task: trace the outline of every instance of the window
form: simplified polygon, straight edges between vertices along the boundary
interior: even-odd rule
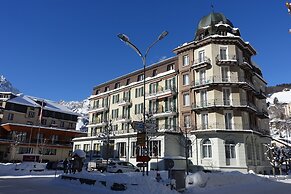
[[[93,146],[93,155],[96,156],[100,155],[101,145],[100,143],[94,143]]]
[[[56,155],[57,150],[55,149],[44,148],[39,150],[39,154],[48,155]]]
[[[139,75],[138,76],[137,81],[141,81],[144,80],[144,76],[145,75],[141,74]]]
[[[208,113],[202,113],[201,115],[201,119],[202,129],[208,129]]]
[[[174,69],[174,65],[172,64],[171,64],[167,66],[167,71],[173,70]]]
[[[74,151],[75,150],[80,149],[81,145],[76,144],[75,147]]]
[[[90,149],[90,144],[85,144],[84,143],[83,150],[87,155],[89,153]]]
[[[14,116],[14,114],[13,113],[9,113],[8,116],[8,120],[13,120]]]
[[[157,69],[153,70],[153,74],[152,75],[153,77],[157,75],[157,70],[155,70]]]
[[[201,106],[202,107],[207,107],[207,91],[205,90],[201,90],[200,94]]]
[[[108,90],[110,89],[109,86],[106,86],[104,90],[104,92],[110,91]]]
[[[200,70],[199,73],[199,80],[200,84],[205,84],[206,82],[206,70]]]
[[[115,83],[115,89],[119,88],[120,86],[120,82],[116,82],[118,83]]]
[[[34,118],[35,116],[35,112],[31,111],[28,112],[28,117],[30,118]]]
[[[156,140],[148,142],[150,143],[149,146],[149,156],[161,156],[161,141],[159,140]]]
[[[184,127],[189,128],[191,127],[191,124],[190,115],[185,115],[184,118]]]
[[[234,127],[232,126],[233,124],[232,120],[233,116],[232,112],[225,112],[224,114],[225,124],[225,128],[227,129],[231,129]]]
[[[64,121],[61,121],[60,123],[60,127],[64,127]]]
[[[189,56],[188,55],[184,55],[183,58],[183,66],[185,66],[189,65]]]
[[[129,77],[126,81],[126,85],[129,85],[130,84],[130,80]]]
[[[186,106],[190,106],[190,97],[189,93],[187,93],[183,95],[183,105]]]
[[[52,144],[57,143],[58,139],[59,139],[58,135],[52,135],[51,138]]]
[[[47,119],[41,119],[41,125],[46,125],[47,123]]]
[[[202,157],[205,158],[212,158],[212,152],[211,141],[209,139],[205,139],[202,144]]]
[[[220,47],[220,59],[223,60],[227,60],[227,47]]]
[[[117,95],[113,95],[112,98],[112,104],[115,104],[119,102],[119,94],[115,94]]]
[[[39,143],[43,143],[44,141],[44,134],[42,133],[37,133],[37,140]]]
[[[135,96],[136,98],[140,97],[144,95],[144,87],[139,87],[141,88],[136,88],[135,91]]]
[[[222,89],[223,93],[223,101],[224,105],[230,105],[231,103],[231,93],[230,88],[224,88]]]
[[[158,83],[151,83],[149,86],[149,93],[152,94],[156,94],[158,91]]]
[[[126,157],[126,142],[121,142],[116,144],[118,156],[121,157]]]
[[[166,91],[168,89],[175,89],[176,84],[175,81],[175,77],[173,77],[173,78],[165,80],[165,87]]]
[[[206,51],[202,50],[198,52],[198,57],[199,63],[201,63],[205,61],[205,52]]]
[[[143,107],[144,109],[143,104],[144,103],[139,103],[141,104],[135,104],[135,114],[142,114],[143,112]]]
[[[183,77],[183,85],[189,85],[190,84],[189,81],[190,83],[189,78],[189,74],[184,74]]]
[[[113,109],[112,112],[112,119],[117,119],[118,117],[119,109]]]
[[[12,134],[12,139],[18,142],[26,142],[27,136],[27,132],[21,132],[13,131]]]
[[[225,143],[225,154],[227,159],[234,158],[236,158],[235,145],[234,141],[228,140],[226,140]]]
[[[96,90],[95,93],[95,95],[98,95],[100,92],[100,90]]]
[[[222,82],[229,82],[230,80],[230,76],[229,75],[230,71],[229,73],[229,67],[223,66],[221,68]]]
[[[19,147],[18,154],[26,154],[33,153],[33,148],[29,147]]]
[[[136,150],[136,142],[131,142],[131,157],[136,157],[136,153],[137,155]]]

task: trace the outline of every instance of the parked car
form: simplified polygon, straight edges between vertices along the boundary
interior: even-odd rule
[[[119,173],[128,172],[139,172],[140,170],[135,166],[129,162],[121,161],[112,161],[108,164],[107,168],[107,172]]]
[[[102,158],[98,158],[96,159],[91,161],[87,163],[87,171],[90,171],[88,172],[92,171],[99,170],[97,171],[103,172],[107,170],[107,160],[105,160]]]

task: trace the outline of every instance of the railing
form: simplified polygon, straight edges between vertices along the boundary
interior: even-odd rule
[[[172,125],[165,124],[161,125],[157,125],[157,131],[160,132],[180,132],[180,128],[176,125]]]
[[[89,125],[103,124],[105,124],[109,121],[105,120],[103,120],[99,118],[95,118],[97,119],[93,119],[90,123],[89,121]]]
[[[150,114],[154,115],[153,114],[168,113],[176,112],[176,107],[172,106],[165,107],[161,105],[162,106],[160,106],[156,109],[157,108],[153,108],[149,110],[149,114]]]
[[[227,83],[246,83],[250,85],[250,86],[254,88],[253,83],[251,83],[251,81],[243,77],[233,76],[222,77],[220,76],[209,76],[209,77],[198,80],[192,82],[192,85],[195,87],[201,86],[209,84]]]
[[[211,60],[207,57],[202,57],[204,58],[199,58],[195,60],[194,59],[193,66],[198,66],[205,63],[210,64],[211,64]]]
[[[100,109],[100,110],[103,109],[107,109],[108,108],[108,104],[104,104],[100,105],[96,105],[91,107],[89,107],[89,111],[97,110]]]
[[[192,105],[192,109],[196,110],[199,109],[204,109],[214,107],[248,107],[254,109],[252,110],[257,110],[256,106],[252,103],[246,100],[236,99],[208,99],[204,101],[199,101],[193,104]]]
[[[220,54],[216,56],[216,61],[219,62],[233,61],[237,61],[237,59],[236,55],[226,55]]]
[[[201,124],[195,127],[197,128],[194,129],[199,130],[217,129],[232,130],[243,130],[243,125],[240,124],[230,123],[230,128],[228,129],[226,129],[226,127],[225,123],[213,122],[214,123]]]
[[[121,116],[113,119],[113,121],[123,121],[124,119],[124,122],[130,122],[131,121],[131,117],[127,116],[123,115],[125,116]]]
[[[157,89],[153,89],[148,93],[145,95],[148,97],[152,96],[156,96],[161,95],[165,93],[169,93],[167,92],[175,94],[176,92],[176,87],[174,86],[170,86],[163,88],[165,87],[159,86],[158,85]]]

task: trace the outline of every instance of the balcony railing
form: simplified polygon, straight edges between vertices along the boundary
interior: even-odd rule
[[[131,118],[128,116],[121,116],[113,119],[114,122],[123,123],[127,123],[131,122]]]
[[[176,95],[176,87],[174,86],[170,86],[163,88],[165,87],[159,86],[158,85],[157,89],[152,89],[152,91],[150,91],[150,92],[146,94],[146,99],[149,99],[162,98],[171,96]]]
[[[231,84],[243,84],[247,85],[254,90],[255,90],[253,83],[251,83],[251,81],[243,77],[233,76],[222,77],[220,76],[210,76],[208,77],[194,81],[193,83],[192,81],[192,85],[194,88],[198,88],[202,86],[213,84],[226,84],[224,83]]]
[[[102,105],[98,105],[90,107],[88,112],[90,113],[91,111],[91,113],[94,112],[103,112],[108,110],[108,104],[104,104]]]
[[[208,57],[205,57],[201,58],[194,60],[193,65],[193,69],[198,69],[206,67],[211,65],[211,61]]]
[[[231,123],[229,123],[229,127],[228,129],[226,128],[226,124],[225,123],[213,122],[211,123],[200,124],[194,129],[199,130],[211,130],[215,129],[219,130],[243,130],[243,125],[239,124]]]
[[[262,119],[269,118],[269,114],[268,114],[267,110],[263,109],[260,109],[259,111],[258,109],[257,116]]]
[[[233,108],[249,108],[255,111],[257,110],[256,106],[252,103],[247,101],[248,100],[232,99],[224,99],[226,100],[220,99],[208,99],[204,101],[199,101],[193,104],[192,105],[192,109],[195,110],[199,110],[213,108],[228,108],[226,107]]]
[[[158,118],[171,116],[175,116],[177,114],[176,109],[177,108],[173,106],[163,107],[165,106],[160,106],[157,108],[153,108],[149,110],[149,114],[154,118]]]
[[[93,119],[90,123],[89,121],[89,125],[93,126],[94,125],[96,127],[106,126],[108,123],[108,121],[107,120],[103,120],[99,118],[95,119]]]
[[[229,55],[219,54],[218,56],[217,54],[216,61],[218,65],[220,65],[224,64],[225,65],[230,64],[228,65],[235,64],[238,62],[236,55]]]
[[[179,127],[176,125],[172,125],[164,124],[162,125],[158,125],[157,127],[157,131],[160,132],[181,132]]]
[[[132,104],[129,98],[122,98],[124,99],[120,99],[118,103],[119,106],[130,106]]]

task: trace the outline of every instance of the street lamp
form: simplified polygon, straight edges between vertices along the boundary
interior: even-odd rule
[[[144,55],[141,52],[129,39],[125,34],[119,34],[117,35],[119,39],[131,47],[141,58],[143,65],[143,123],[144,121],[143,129],[146,133],[146,146],[148,150],[149,143],[148,140],[147,130],[145,130],[146,119],[145,112],[146,108],[145,107],[145,102],[146,102],[145,98],[146,76],[145,77],[146,69],[146,58],[150,50],[157,42],[161,40],[168,35],[168,33],[167,31],[163,31],[159,36],[147,49]],[[148,176],[148,161],[147,164],[147,169],[146,173]],[[148,151],[147,150],[147,155],[148,155]]]

